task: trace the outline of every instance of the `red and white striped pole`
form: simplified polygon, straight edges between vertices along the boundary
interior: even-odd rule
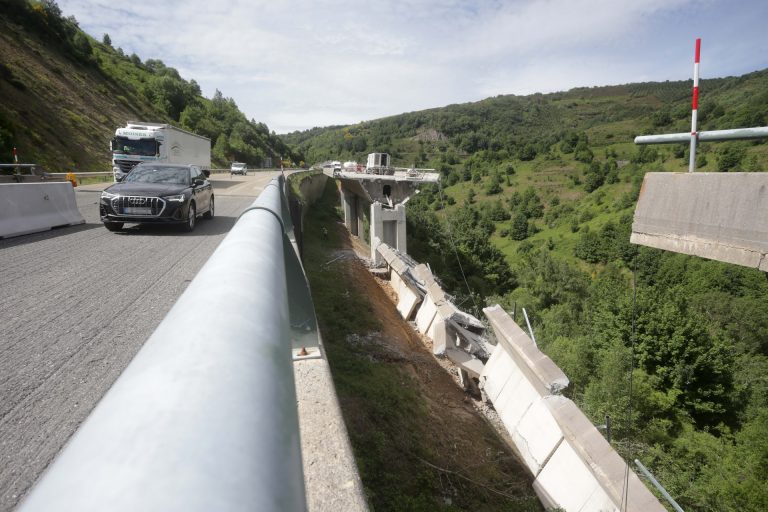
[[[14,163],[17,164],[18,164],[18,156],[16,147],[13,147],[13,153]]]
[[[701,39],[697,37],[695,48],[694,77],[692,107],[692,119],[691,138],[690,149],[689,172],[694,172],[696,159],[697,131],[697,115],[699,91],[699,71],[700,57]]]

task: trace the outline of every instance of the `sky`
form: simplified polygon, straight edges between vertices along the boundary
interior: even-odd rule
[[[197,81],[206,97],[212,97],[217,89],[233,100],[249,119],[264,122],[278,134],[320,126],[351,124],[412,111],[474,101],[502,94],[523,95],[567,90],[572,88],[649,81],[692,79],[695,38],[702,38],[701,78],[738,75],[768,67],[768,0],[387,0],[130,0],[58,0],[65,16],[75,15],[82,29],[100,41],[106,32],[115,46],[146,59],[159,59],[178,70],[184,79]],[[706,89],[702,88],[700,102],[706,101]]]

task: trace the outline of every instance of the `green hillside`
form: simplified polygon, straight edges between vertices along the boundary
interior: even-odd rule
[[[217,91],[212,99],[203,98],[196,81],[183,79],[176,70],[155,59],[143,60],[135,54],[127,55],[120,49],[112,46],[108,36],[97,40],[80,30],[74,17],[65,18],[54,1],[1,0],[0,7],[0,163],[12,162],[12,148],[17,146],[20,161],[40,164],[54,173],[72,169],[80,171],[111,171],[109,143],[115,129],[129,120],[170,123],[210,138],[214,166],[227,166],[234,160],[247,162],[255,167],[261,165],[265,157],[272,157],[275,164],[279,155],[297,162],[302,159],[295,154],[262,123],[247,119],[234,102]]]
[[[443,175],[440,187],[425,186],[408,204],[409,253],[420,261],[426,261],[464,307],[477,313],[487,303],[500,303],[509,311],[525,309],[532,318],[539,345],[561,366],[572,381],[568,393],[598,425],[612,417],[614,447],[629,460],[640,458],[686,510],[767,510],[768,501],[768,279],[760,271],[629,245],[632,214],[645,171],[685,171],[689,160],[687,144],[636,147],[632,140],[637,134],[689,132],[691,82],[665,82],[576,89],[561,93],[495,97],[478,102],[404,114],[345,127],[318,128],[283,136],[313,163],[330,159],[364,161],[367,152],[390,152],[396,166],[434,167]],[[737,77],[701,80],[700,130],[764,126],[768,120],[768,69]],[[698,172],[768,171],[767,142],[701,143],[697,159]]]

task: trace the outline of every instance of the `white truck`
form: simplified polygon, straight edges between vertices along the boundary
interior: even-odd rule
[[[117,128],[114,137],[111,141],[112,159],[114,178],[116,182],[121,181],[134,166],[141,162],[154,161],[165,163],[185,164],[198,166],[203,170],[209,170],[211,166],[211,148],[210,139],[183,130],[167,124],[163,124],[135,121],[129,121],[126,126]]]

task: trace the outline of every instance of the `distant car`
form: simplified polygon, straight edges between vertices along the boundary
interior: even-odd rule
[[[186,231],[193,231],[198,215],[211,220],[214,215],[214,196],[212,187],[208,179],[210,172],[193,165],[156,164],[147,162],[136,165],[122,181],[109,187],[102,192],[100,202],[100,217],[106,228],[111,231],[120,231],[125,223],[172,223],[181,224]]]
[[[231,165],[231,175],[237,174],[242,175],[247,175],[247,170],[248,172],[247,166],[245,163],[233,162]]]

